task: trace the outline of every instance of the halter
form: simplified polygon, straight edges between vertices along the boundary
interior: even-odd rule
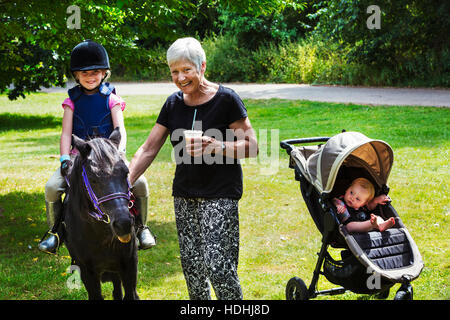
[[[100,198],[97,198],[89,182],[86,171],[84,165],[82,165],[82,175],[84,183],[90,199],[96,210],[96,212],[89,212],[89,215],[99,221],[104,222],[108,224],[110,223],[110,219],[109,215],[105,213],[101,210],[99,205],[104,202],[106,202],[115,199],[124,198],[130,201],[131,195],[131,186],[129,181],[127,177],[128,189],[128,193],[118,192],[107,195]]]

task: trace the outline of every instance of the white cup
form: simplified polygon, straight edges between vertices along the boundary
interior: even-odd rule
[[[187,144],[192,142],[190,141],[201,138],[203,134],[203,131],[199,130],[185,130],[184,133],[184,137]]]

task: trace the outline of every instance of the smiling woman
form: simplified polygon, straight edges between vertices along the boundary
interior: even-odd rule
[[[170,133],[173,150],[179,150],[182,161],[177,161],[172,191],[174,198],[175,218],[178,232],[181,262],[189,293],[190,299],[210,299],[210,282],[218,299],[243,299],[242,292],[237,272],[239,247],[239,229],[238,202],[243,192],[243,176],[239,158],[255,157],[258,152],[256,137],[247,115],[247,111],[241,99],[233,90],[209,81],[205,79],[206,57],[200,43],[195,38],[181,38],[174,42],[167,51],[167,59],[173,82],[181,90],[168,97],[148,138],[135,155],[130,165],[130,179],[132,183],[150,166]],[[187,133],[195,129],[201,135],[186,141]],[[212,154],[222,160],[211,163],[205,160]]]

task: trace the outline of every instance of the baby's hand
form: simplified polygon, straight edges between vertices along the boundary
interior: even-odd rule
[[[338,213],[342,214],[343,213],[346,211],[346,207],[343,201],[339,200],[341,199],[334,198],[334,203],[336,207]]]
[[[380,204],[384,205],[391,201],[391,198],[387,195],[383,195],[385,194],[378,196],[373,199],[373,200],[375,204]]]
[[[339,204],[336,206],[338,213],[343,214],[346,210],[346,209],[345,205],[341,205]]]

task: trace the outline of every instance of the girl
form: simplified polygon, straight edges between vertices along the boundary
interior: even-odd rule
[[[110,74],[110,67],[108,53],[102,45],[90,40],[86,40],[74,47],[71,54],[70,69],[78,85],[68,91],[69,96],[62,104],[64,111],[62,123],[62,132],[60,142],[61,165],[48,181],[45,187],[45,195],[47,222],[51,230],[45,234],[38,247],[42,251],[49,253],[55,253],[62,240],[57,231],[60,223],[63,219],[62,214],[62,204],[61,197],[67,186],[65,178],[71,163],[70,156],[76,154],[76,150],[71,149],[72,133],[85,140],[97,137],[108,138],[114,128],[119,127],[121,135],[119,150],[125,162],[126,136],[123,114],[125,106],[124,100],[115,94],[114,87],[108,83],[102,83]],[[133,185],[133,192],[136,198],[136,205],[141,214],[137,216],[136,223],[138,230],[137,235],[141,249],[146,249],[155,245],[155,239],[145,224],[147,216],[148,185],[144,176]]]

